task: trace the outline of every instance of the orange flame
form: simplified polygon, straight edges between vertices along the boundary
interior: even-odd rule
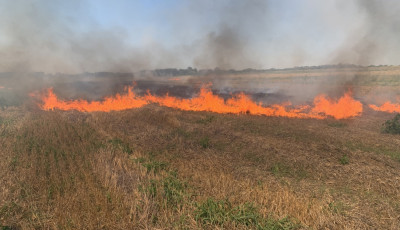
[[[322,113],[333,117],[336,119],[342,119],[360,115],[362,113],[363,109],[362,103],[352,98],[351,92],[348,92],[336,102],[328,99],[323,95],[317,96],[314,100],[314,104],[315,106],[312,111],[318,113]]]
[[[380,111],[384,112],[395,113],[395,112],[400,113],[400,104],[390,103],[392,102],[386,101],[382,106],[378,106],[371,104],[370,103],[369,107],[376,111]]]
[[[52,89],[48,89],[48,96],[41,99],[45,102],[41,107],[42,109],[47,110],[57,109],[64,110],[74,110],[90,112],[97,111],[105,111],[105,112],[122,110],[141,107],[147,104],[146,101],[136,96],[132,90],[132,87],[129,87],[127,94],[123,95],[117,94],[113,97],[107,97],[101,102],[96,101],[90,102],[83,100],[62,101],[57,98]]]
[[[74,110],[90,112],[95,111],[103,111],[122,110],[141,107],[147,104],[154,103],[164,106],[189,111],[206,111],[220,113],[225,113],[242,114],[246,113],[256,115],[277,116],[297,118],[310,118],[323,119],[329,116],[340,119],[358,116],[362,113],[362,104],[352,98],[350,93],[347,93],[336,102],[321,95],[315,98],[313,107],[307,106],[300,106],[293,108],[290,104],[273,105],[266,107],[259,103],[252,101],[250,97],[242,93],[235,95],[226,101],[219,96],[214,94],[208,88],[201,88],[199,95],[193,98],[187,99],[178,98],[167,95],[163,96],[158,96],[150,94],[150,92],[143,96],[138,96],[134,94],[133,87],[129,87],[124,95],[117,94],[112,97],[107,97],[102,101],[97,101],[89,102],[85,100],[75,100],[67,101],[59,100],[52,90],[48,89],[47,95],[42,97],[43,103],[40,107],[44,110],[51,110],[55,109],[66,110]]]

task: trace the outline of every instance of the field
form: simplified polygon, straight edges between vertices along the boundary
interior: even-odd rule
[[[32,101],[5,106],[0,112],[0,229],[360,229],[400,229],[400,140],[398,135],[381,133],[382,124],[395,115],[374,111],[365,106],[362,116],[343,120],[325,119],[306,119],[184,111],[153,105],[129,110],[108,112],[42,111]],[[379,78],[366,74],[370,79],[354,86],[359,97],[368,98],[365,93],[375,88],[387,86],[391,90],[397,90],[398,84],[389,81],[393,76],[383,70]],[[280,84],[290,77],[297,78],[299,74],[281,79]],[[236,86],[241,85],[239,80],[230,85]]]

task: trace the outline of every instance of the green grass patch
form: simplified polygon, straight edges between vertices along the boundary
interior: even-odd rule
[[[249,203],[241,204],[243,205],[233,206],[228,200],[215,200],[210,198],[205,201],[197,205],[197,209],[195,211],[195,219],[203,225],[212,225],[221,227],[225,227],[230,223],[236,225],[245,226],[246,228],[267,229],[297,229],[301,226],[291,221],[288,217],[280,220],[275,220],[271,218],[265,218],[260,214],[258,210],[253,204]]]
[[[184,205],[183,204],[183,200],[187,186],[188,185],[177,178],[177,173],[175,172],[169,172],[171,173],[167,177],[162,180],[163,191],[163,195],[166,200],[168,206],[176,207]]]

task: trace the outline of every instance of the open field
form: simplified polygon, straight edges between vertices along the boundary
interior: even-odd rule
[[[367,106],[369,102],[378,102],[382,99],[392,99],[399,91],[399,67],[369,67],[368,69],[349,71],[319,69],[309,70],[276,70],[261,74],[188,76],[168,77],[154,77],[147,80],[128,75],[120,75],[114,83],[113,76],[101,78],[93,76],[79,78],[63,77],[36,80],[26,76],[0,77],[0,156],[0,229],[400,229],[400,140],[398,135],[381,133],[382,123],[393,118],[394,114],[373,111]],[[305,119],[183,111],[151,104],[140,108],[112,112],[42,111],[28,93],[52,86],[61,98],[73,98],[96,99],[119,91],[136,80],[139,93],[149,89],[158,96],[168,92],[179,97],[191,97],[201,85],[211,80],[213,91],[223,96],[225,91],[247,91],[254,100],[278,102],[300,98],[302,103],[315,94],[336,92],[339,96],[351,86],[355,97],[362,101],[364,110],[361,116],[343,120],[325,119]],[[29,79],[29,83],[18,88],[18,79]],[[306,91],[299,98],[295,95],[300,91]]]
[[[25,107],[8,108],[0,112],[1,141],[0,220],[1,225],[17,229],[48,228],[53,229],[133,229],[137,228],[182,229],[214,228],[241,229],[398,229],[400,225],[400,156],[398,136],[380,133],[381,124],[394,115],[370,111],[359,118],[341,121],[329,120],[295,119],[273,117],[186,112],[151,105],[143,108],[111,113],[47,112]]]

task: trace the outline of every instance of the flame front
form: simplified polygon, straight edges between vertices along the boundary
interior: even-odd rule
[[[64,110],[74,110],[91,112],[96,111],[102,111],[106,112],[123,110],[133,108],[138,108],[143,106],[147,104],[147,102],[134,94],[132,87],[129,87],[126,94],[123,95],[117,94],[113,97],[107,97],[101,102],[96,101],[90,102],[83,100],[77,100],[67,101],[59,100],[54,93],[52,89],[48,89],[48,94],[42,99],[44,103],[41,107],[42,109],[47,110],[57,109]]]
[[[316,113],[322,113],[333,117],[336,119],[342,119],[351,117],[359,115],[362,113],[363,109],[362,103],[352,98],[351,92],[348,92],[336,102],[332,100],[328,99],[323,95],[317,96],[314,100],[314,107],[312,111]]]
[[[201,88],[199,95],[189,99],[185,99],[174,97],[168,95],[162,96],[153,95],[149,92],[143,96],[136,95],[133,91],[133,87],[128,87],[124,95],[117,94],[112,97],[107,97],[102,101],[97,101],[89,102],[85,100],[71,100],[69,101],[59,100],[52,89],[48,89],[47,94],[42,99],[43,103],[39,106],[44,110],[51,110],[55,109],[66,110],[75,110],[88,112],[97,111],[109,112],[142,107],[148,104],[154,103],[159,105],[189,111],[206,111],[218,113],[247,114],[298,118],[308,118],[323,119],[330,116],[336,119],[341,119],[359,116],[362,112],[362,104],[351,97],[351,93],[347,93],[337,101],[328,98],[324,95],[316,96],[313,107],[309,106],[302,106],[294,107],[289,103],[264,106],[260,103],[256,103],[247,95],[243,93],[237,94],[226,100],[219,96],[214,94],[207,88]]]
[[[379,111],[391,113],[400,113],[400,104],[398,104],[392,103],[388,101],[383,104],[384,105],[378,106],[371,104],[368,106],[372,109],[376,111]]]

